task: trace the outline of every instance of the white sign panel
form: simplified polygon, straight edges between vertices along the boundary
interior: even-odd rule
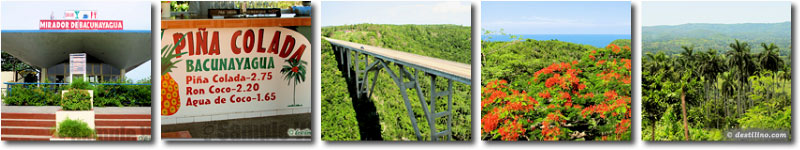
[[[70,74],[86,74],[86,54],[84,53],[72,53],[74,54],[70,54]]]
[[[311,48],[308,39],[298,32],[289,29],[278,27],[260,27],[258,28],[231,28],[169,29],[165,30],[161,38],[162,56],[161,62],[169,67],[162,66],[161,85],[161,111],[162,119],[170,119],[203,116],[213,116],[259,112],[278,112],[286,109],[290,113],[303,113],[291,110],[302,109],[310,110],[311,100],[311,72],[310,59]]]

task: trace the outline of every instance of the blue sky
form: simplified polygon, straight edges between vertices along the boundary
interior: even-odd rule
[[[525,2],[519,1],[507,1],[503,2],[495,1],[485,1],[481,3],[481,19],[482,29],[493,31],[498,31],[502,28],[505,33],[514,34],[630,34],[631,30],[631,3],[627,1],[595,2],[558,2],[552,1],[548,2],[538,1]]]
[[[791,2],[787,1],[779,2],[775,1],[771,2],[762,1],[756,2],[744,2],[726,1],[724,2],[642,2],[641,15],[643,26],[666,25],[677,25],[689,23],[716,23],[723,24],[746,23],[768,23],[785,22],[791,20]]]
[[[122,20],[124,24],[123,30],[151,30],[151,7],[152,3],[148,1],[123,1],[105,2],[101,1],[87,2],[74,2],[64,1],[42,2],[10,1],[3,1],[0,7],[0,29],[5,30],[38,30],[40,19],[50,19],[51,13],[57,19],[62,19],[66,10],[92,10],[97,11],[97,19],[102,20]],[[131,70],[126,73],[126,77],[135,81],[151,76],[151,63],[148,61],[138,67]]]
[[[321,26],[332,26],[350,24],[370,23],[375,24],[451,24],[469,26],[471,25],[471,2],[443,1],[415,1],[393,2],[380,2],[358,1],[349,2],[339,1],[323,1],[321,9],[322,22]]]

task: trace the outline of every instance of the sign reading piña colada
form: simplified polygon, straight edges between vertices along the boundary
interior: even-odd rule
[[[178,118],[185,117],[219,115],[252,112],[279,110],[290,110],[294,108],[310,106],[310,82],[305,82],[310,76],[310,43],[302,34],[289,29],[278,27],[265,27],[261,28],[168,29],[163,31],[161,39],[162,46],[161,71],[161,111],[162,117],[173,117]]]

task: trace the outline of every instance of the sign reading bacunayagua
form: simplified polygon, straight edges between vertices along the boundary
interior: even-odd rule
[[[254,112],[286,109],[307,108],[311,105],[310,65],[309,67],[311,49],[309,41],[302,34],[289,29],[278,27],[266,27],[262,28],[230,28],[168,29],[163,31],[161,39],[162,46],[161,63],[161,117],[184,117],[217,115],[244,112]]]

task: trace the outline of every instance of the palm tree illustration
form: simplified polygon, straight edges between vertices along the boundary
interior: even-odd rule
[[[301,104],[296,104],[296,86],[297,84],[305,81],[306,69],[307,62],[302,60],[292,58],[284,61],[288,63],[288,65],[284,65],[282,69],[280,71],[284,76],[284,80],[286,80],[289,82],[286,84],[290,84],[294,83],[293,86],[293,104],[288,106],[289,107],[298,107],[303,105]]]

